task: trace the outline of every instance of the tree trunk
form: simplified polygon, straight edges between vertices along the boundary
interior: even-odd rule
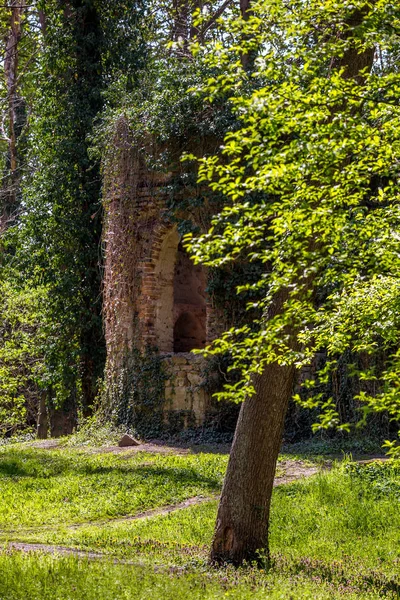
[[[22,106],[23,102],[17,93],[18,81],[19,51],[19,45],[22,34],[22,26],[21,22],[25,8],[21,4],[20,0],[12,0],[9,5],[10,13],[10,26],[9,33],[7,37],[4,58],[4,72],[7,88],[7,102],[8,106],[7,113],[8,161],[8,175],[5,186],[4,199],[2,202],[2,213],[0,217],[0,229],[4,231],[9,220],[12,219],[17,207],[17,193],[20,179],[17,146],[20,124],[21,119],[18,113],[18,109]]]
[[[249,72],[253,68],[256,55],[255,51],[251,52],[245,51],[247,52],[242,52],[241,58],[241,62],[244,69]],[[248,20],[250,16],[251,12],[251,0],[240,0],[240,11],[243,19]]]
[[[37,421],[37,435],[38,439],[47,439],[48,435],[48,419],[46,403],[46,394],[42,393],[39,403],[39,407]]]
[[[189,36],[191,16],[191,4],[190,0],[173,0],[172,6],[173,12],[173,29],[171,37],[174,42],[181,41],[184,45],[185,50],[187,51],[187,45]]]
[[[78,419],[77,408],[75,399],[75,395],[72,391],[70,398],[65,401],[61,407],[55,407],[53,402],[50,405],[48,413],[50,429],[50,434],[53,439],[72,434],[77,427],[78,423]]]
[[[269,558],[268,543],[268,528],[270,505],[277,460],[280,449],[287,406],[293,390],[295,370],[294,366],[281,366],[276,363],[267,366],[263,373],[254,380],[256,394],[243,403],[239,416],[220,502],[211,554],[211,561],[218,564],[229,562],[239,566],[244,560],[260,562],[263,558],[258,553],[264,548],[266,557]]]
[[[22,35],[21,20],[24,9],[20,4],[20,0],[12,0],[10,5],[11,13],[10,32],[7,39],[4,63],[4,68],[7,84],[9,115],[9,139],[10,161],[10,167],[11,173],[15,172],[17,168],[17,151],[16,146],[17,142],[17,138],[15,130],[16,114],[16,100],[17,78],[19,57],[18,50],[18,45]]]

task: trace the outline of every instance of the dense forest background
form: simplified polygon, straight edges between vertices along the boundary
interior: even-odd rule
[[[38,414],[47,405],[53,435],[72,431],[80,417],[91,414],[99,401],[105,362],[105,345],[102,321],[102,226],[104,214],[102,203],[102,167],[105,157],[112,162],[112,133],[120,115],[126,116],[139,144],[145,135],[154,135],[160,145],[174,135],[184,138],[188,131],[215,128],[224,116],[210,117],[206,123],[200,123],[199,100],[187,90],[202,80],[201,67],[192,60],[188,48],[188,39],[199,32],[193,23],[192,12],[197,8],[189,2],[173,4],[94,2],[84,0],[76,2],[36,2],[28,6],[15,1],[2,8],[1,28],[4,44],[2,89],[1,285],[0,418],[2,433],[7,435],[36,423]],[[213,12],[202,26],[209,37],[225,5]]]
[[[210,162],[200,164],[201,192],[197,188],[198,162],[179,162],[183,154],[198,155],[200,139],[211,162],[226,136],[241,131],[240,101],[253,96],[268,80],[275,81],[277,73],[259,72],[266,40],[251,36],[257,30],[254,22],[243,29],[228,26],[239,17],[248,23],[249,3],[220,2],[212,5],[196,0],[166,2],[74,0],[38,0],[29,5],[13,0],[2,9],[0,23],[3,46],[1,98],[0,279],[0,434],[7,436],[36,427],[41,412],[48,410],[52,436],[70,432],[104,405],[106,352],[102,320],[104,249],[103,226],[107,211],[102,199],[102,182],[116,155],[115,132],[122,117],[128,123],[133,141],[151,169],[167,170],[173,161],[181,166],[171,189],[170,219],[177,221],[181,235],[198,232],[192,223],[179,218],[183,189],[188,190],[194,206],[211,202],[214,215],[222,209],[231,192],[223,185],[244,173],[222,173]],[[331,362],[322,342],[311,360],[311,380],[317,368],[324,370],[312,394],[295,383],[299,402],[314,411],[310,416],[293,403],[288,413],[287,434],[290,439],[309,434],[320,407],[326,413],[321,425],[337,425],[340,421],[354,424],[365,416],[371,432],[389,437],[397,431],[385,404],[378,405],[378,414],[368,416],[363,399],[377,397],[385,386],[395,387],[394,377],[384,380],[396,352],[397,316],[389,332],[383,326],[369,344],[336,344]],[[243,240],[248,241],[247,219],[259,220],[259,233],[254,234],[258,255],[240,247],[236,254],[231,243],[211,251],[206,240],[191,249],[215,271],[209,291],[227,314],[227,326],[250,327],[238,342],[237,356],[243,349],[242,340],[254,340],[260,329],[251,327],[265,310],[265,288],[259,282],[267,261],[261,255],[269,235],[262,226],[271,216],[264,211],[242,218]],[[373,60],[376,75],[396,87],[399,43],[389,24],[396,10],[381,2],[385,18],[380,49]],[[373,173],[368,200],[373,203],[395,178],[396,167]],[[314,291],[321,306],[331,290],[332,280],[320,280]],[[227,357],[226,341],[218,348],[223,369],[237,359]],[[337,25],[333,11],[318,25],[327,31]],[[251,206],[260,206],[263,191],[256,186],[251,191]],[[275,49],[283,64],[290,65],[287,44]],[[234,136],[223,160],[227,162],[244,148],[234,149]],[[368,329],[367,309],[360,306],[360,324]],[[239,375],[231,381],[231,397],[243,382]],[[228,266],[217,260],[222,251],[234,258]],[[396,316],[395,290],[384,302],[390,302]],[[293,246],[286,257],[289,265],[297,251]],[[334,52],[328,43],[323,51],[332,53],[331,65],[335,63]],[[284,139],[291,134],[276,120]],[[235,229],[235,213],[225,216]],[[281,190],[270,188],[270,198],[275,198]],[[294,117],[288,100],[288,121]],[[306,379],[309,370],[303,368],[300,378]],[[244,310],[249,301],[254,305],[251,312]],[[381,94],[377,83],[370,93]],[[247,286],[238,297],[237,286]],[[337,327],[337,338],[347,335]],[[339,102],[332,112],[345,109]],[[308,67],[323,70],[320,63]],[[309,48],[314,43],[307,31]],[[335,226],[327,222],[328,234]],[[369,23],[366,36],[375,27]],[[248,360],[243,371],[252,368]],[[371,399],[367,406],[377,409]],[[353,243],[350,254],[358,251]],[[305,60],[299,53],[298,64]],[[359,262],[359,276],[364,276]]]

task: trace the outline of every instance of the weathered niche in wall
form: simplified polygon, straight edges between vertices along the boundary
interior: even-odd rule
[[[177,256],[174,273],[174,352],[189,352],[194,349],[204,348],[206,343],[206,298],[205,294],[206,282],[204,270],[200,265],[195,265],[191,260],[181,244],[178,244]]]
[[[156,300],[156,307],[155,330],[157,345],[160,352],[172,352],[174,343],[174,321],[173,317],[174,309],[174,289],[173,285],[176,259],[179,242],[179,235],[175,228],[167,233],[163,241],[155,271],[158,293]]]
[[[156,267],[155,274],[159,292],[156,302],[155,334],[159,351],[163,353],[175,353],[188,352],[198,348],[204,348],[206,341],[206,278],[204,270],[201,266],[194,265],[180,242],[179,234],[174,228],[164,238]]]

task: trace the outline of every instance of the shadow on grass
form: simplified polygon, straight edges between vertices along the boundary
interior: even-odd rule
[[[102,465],[98,460],[94,462],[86,457],[80,456],[63,456],[45,451],[31,450],[14,450],[10,453],[0,456],[0,478],[25,478],[46,479],[71,475],[84,475],[88,477],[106,475],[110,475],[112,479],[120,479],[127,483],[130,475],[138,482],[154,479],[154,485],[165,483],[190,486],[200,485],[210,490],[218,490],[222,481],[217,477],[209,477],[198,472],[189,464],[185,467],[179,467],[171,464],[171,467],[146,464],[133,465],[125,461],[120,464]]]
[[[159,440],[158,439],[154,440],[148,440],[153,446],[157,446],[175,449],[178,451],[187,451],[191,454],[202,454],[200,453],[218,455],[229,455],[231,447],[231,443],[226,442],[220,443],[204,443],[182,442]]]

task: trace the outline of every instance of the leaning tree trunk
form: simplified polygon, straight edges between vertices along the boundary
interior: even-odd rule
[[[254,382],[256,393],[242,405],[236,429],[218,511],[216,527],[212,545],[211,560],[216,563],[230,562],[238,566],[245,560],[251,562],[260,560],[259,550],[264,548],[268,559],[268,529],[270,505],[277,460],[280,449],[287,406],[293,389],[295,370],[294,366],[282,366],[275,363],[267,366],[262,374],[256,377]]]
[[[296,370],[293,365],[281,365],[272,362],[264,368],[262,374],[255,376],[253,381],[255,393],[242,404],[236,428],[220,501],[211,552],[211,562],[221,564],[228,562],[238,565],[244,561],[253,562],[268,559],[268,530],[270,505],[278,455],[280,450],[287,407],[293,391]],[[267,319],[281,313],[288,296],[287,290],[281,290],[269,307]],[[259,556],[260,550],[264,551],[264,557]]]

